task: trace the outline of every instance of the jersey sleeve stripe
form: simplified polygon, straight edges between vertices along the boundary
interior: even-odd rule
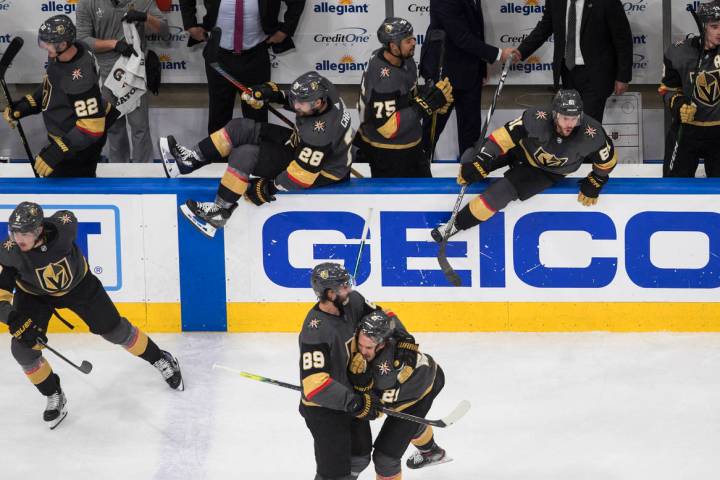
[[[318,176],[319,172],[316,173],[310,172],[305,169],[294,159],[287,167],[287,173],[290,180],[304,188],[308,188],[314,183]]]
[[[400,116],[399,112],[394,112],[382,126],[377,129],[378,133],[387,139],[391,139],[396,136],[400,128]]]
[[[512,138],[510,134],[505,127],[501,127],[496,130],[490,135],[489,139],[498,146],[501,150],[502,154],[504,154],[511,149],[515,147],[515,143]]]
[[[8,291],[9,290],[0,289],[0,302],[7,302],[12,303],[13,297],[13,296],[12,292]]]
[[[303,386],[303,391],[307,400],[312,400],[313,398],[331,385],[333,381],[327,372],[320,372],[308,376],[302,380]]]
[[[81,131],[86,134],[95,137],[100,137],[104,134],[105,130],[105,117],[99,118],[86,118],[78,119],[76,123],[76,127]]]

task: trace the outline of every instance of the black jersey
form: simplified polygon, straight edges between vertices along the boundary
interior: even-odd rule
[[[22,110],[37,113],[42,112],[45,125],[49,135],[60,145],[63,151],[75,152],[86,148],[102,139],[106,129],[106,116],[111,106],[102,98],[97,67],[95,58],[84,43],[78,41],[74,44],[77,48],[77,53],[70,61],[62,62],[55,60],[49,60],[46,74],[39,89],[19,101],[24,103]]]
[[[321,177],[325,178],[323,184],[344,179],[349,173],[352,161],[351,148],[354,132],[351,125],[351,117],[334,86],[330,85],[328,108],[318,115],[296,116],[297,136],[294,147],[294,158],[290,163],[285,171],[276,177],[275,184],[282,190],[309,188]]]
[[[720,49],[704,50],[699,75],[696,71],[700,52],[700,37],[693,37],[674,44],[667,49],[664,56],[664,70],[659,92],[663,97],[666,106],[672,108],[674,102],[682,95],[692,99],[697,108],[694,118],[689,124],[700,127],[709,127],[720,126],[720,61]],[[692,85],[697,73],[697,78],[693,92]]]
[[[396,66],[387,61],[383,54],[384,48],[374,52],[362,77],[360,96],[358,103],[361,122],[359,133],[365,142],[378,148],[395,149],[411,148],[420,143],[423,134],[418,111],[410,106],[410,100],[417,88],[417,67],[413,58],[405,59],[400,66]]]
[[[521,150],[528,163],[532,166],[552,173],[566,175],[577,170],[586,159],[592,162],[594,167],[603,172],[609,172],[617,162],[617,156],[612,141],[607,135],[601,124],[585,114],[582,120],[568,137],[562,137],[557,133],[551,111],[542,109],[528,109],[518,118],[495,130],[482,145],[486,152],[496,157],[516,148]]]
[[[85,276],[88,270],[87,261],[75,241],[77,234],[77,219],[71,211],[60,210],[44,220],[43,225],[44,243],[28,252],[22,252],[12,238],[6,238],[0,242],[0,265],[3,269],[0,273],[0,302],[8,300],[16,287],[28,293],[35,295],[61,296],[72,290]]]
[[[434,383],[437,370],[437,365],[431,356],[418,352],[415,369],[407,365],[394,366],[397,340],[391,337],[386,343],[384,348],[378,352],[375,358],[368,364],[368,368],[372,375],[373,381],[373,390],[381,400],[384,405],[396,410],[402,410],[416,403],[431,392]]]

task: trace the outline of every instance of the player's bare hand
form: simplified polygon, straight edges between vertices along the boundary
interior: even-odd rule
[[[202,42],[206,40],[207,31],[202,27],[200,26],[195,26],[197,27],[192,27],[187,30],[190,36],[195,40],[199,42]]]
[[[624,82],[616,81],[615,80],[614,89],[614,94],[617,95],[621,95],[628,91],[629,84]]]

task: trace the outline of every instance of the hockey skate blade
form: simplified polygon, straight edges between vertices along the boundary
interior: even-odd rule
[[[413,470],[419,470],[435,466],[453,461],[453,458],[450,457],[446,454],[442,459],[422,466],[413,468],[414,467],[407,467]]]
[[[58,418],[52,421],[48,422],[47,423],[50,430],[53,430],[58,427],[63,420],[64,420],[67,415],[68,412],[66,408],[64,407],[61,413],[58,417]]]
[[[158,141],[161,158],[163,167],[167,178],[177,178],[180,174],[179,169],[175,160],[170,151],[169,143],[166,137],[160,137]]]
[[[183,203],[180,207],[181,212],[202,234],[209,238],[214,238],[217,229],[211,225],[207,223],[203,222]]]

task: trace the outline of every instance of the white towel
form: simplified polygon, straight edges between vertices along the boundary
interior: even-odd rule
[[[123,116],[140,106],[141,97],[146,93],[145,59],[141,47],[140,37],[134,23],[122,23],[126,42],[132,45],[138,55],[131,55],[130,57],[120,56],[114,65],[110,74],[105,81],[105,85],[117,99],[115,106]]]

